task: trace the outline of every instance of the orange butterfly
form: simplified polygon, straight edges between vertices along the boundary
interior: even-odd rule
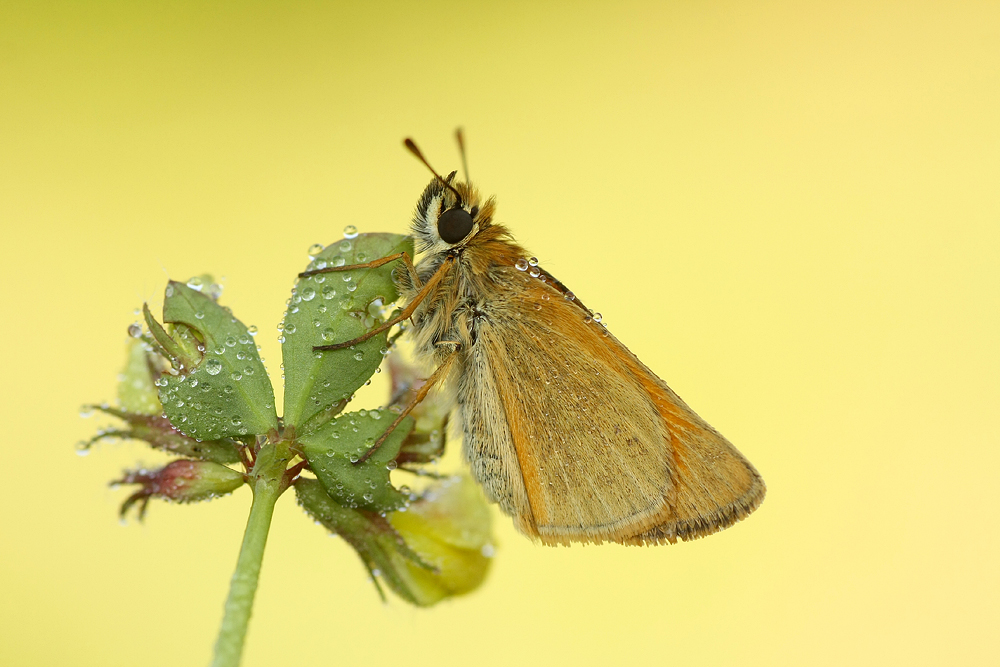
[[[405,144],[436,175],[418,200],[413,229],[422,257],[415,267],[405,252],[362,264],[304,273],[377,266],[400,259],[407,271],[397,271],[397,283],[407,305],[399,315],[355,340],[314,349],[339,349],[359,342],[409,318],[417,356],[435,363],[437,369],[386,433],[390,432],[437,381],[449,380],[464,428],[464,454],[487,496],[512,517],[519,531],[546,544],[611,541],[626,544],[653,544],[700,537],[728,527],[757,509],[765,494],[765,483],[751,464],[606,329],[580,301],[515,242],[507,228],[494,222],[495,199],[484,200],[470,182],[455,182],[455,171],[444,179],[433,170],[410,139]],[[362,461],[382,443],[384,434]]]

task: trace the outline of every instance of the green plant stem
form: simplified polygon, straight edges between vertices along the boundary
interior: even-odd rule
[[[212,667],[235,667],[239,665],[257,586],[266,542],[275,504],[283,490],[281,482],[285,459],[274,456],[274,445],[267,447],[270,451],[261,450],[253,476],[253,500],[236,568],[232,578],[222,623],[216,643]]]

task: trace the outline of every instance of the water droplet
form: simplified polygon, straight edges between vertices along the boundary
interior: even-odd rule
[[[347,239],[353,239],[358,236],[358,232],[357,228],[353,225],[347,225],[344,229],[344,237]]]
[[[205,362],[205,368],[206,372],[210,375],[217,375],[221,372],[222,368],[222,363],[217,359],[210,359]]]
[[[84,406],[79,409],[79,414],[81,418],[89,418],[94,415],[94,408],[91,406]]]
[[[247,366],[243,369],[243,373],[248,376],[252,376],[254,372],[254,370],[252,366]]]
[[[520,271],[526,271],[528,268],[528,262],[523,258],[519,258],[515,263],[515,268]]]
[[[256,335],[258,331],[258,328],[254,325],[250,325],[247,329],[248,333],[252,336]]]
[[[397,464],[395,460],[390,460],[386,465],[386,469],[390,471],[394,470],[397,468]]]
[[[340,243],[339,248],[340,252],[349,252],[353,246],[350,240],[345,240]]]
[[[237,343],[237,342],[236,338],[232,336],[228,336],[225,341],[226,346],[230,347],[234,347]]]
[[[327,286],[322,289],[322,294],[325,299],[333,299],[337,294],[336,289],[332,286]]]
[[[377,410],[371,410],[369,413],[370,417],[374,420],[380,420],[381,418],[381,413]]]
[[[534,267],[538,265],[538,261],[536,257],[532,257],[528,259],[528,265]]]
[[[529,275],[536,278],[540,275],[540,271],[536,267],[532,267],[529,271]]]
[[[322,244],[317,243],[310,246],[308,250],[309,257],[315,257],[321,253],[324,248]]]
[[[233,371],[230,376],[234,381],[238,381],[242,379],[242,374],[238,371]]]
[[[361,351],[359,351],[354,354],[354,359],[357,361],[362,361],[364,358],[364,353]]]
[[[314,289],[310,287],[307,287],[302,290],[301,296],[304,301],[311,301],[315,297],[316,293]]]
[[[238,416],[233,416],[231,420],[231,423],[235,426],[240,426],[242,423],[242,419]]]
[[[572,301],[574,301],[576,297],[575,296],[573,292],[569,291],[567,291],[564,296],[567,300]]]
[[[318,284],[320,284],[324,283],[326,279],[326,275],[324,274],[318,274],[313,276],[312,277],[313,281]]]
[[[589,324],[592,321],[592,317],[588,315],[584,318],[584,322]]]
[[[127,330],[129,336],[133,338],[137,338],[141,337],[142,333],[142,327],[138,323],[134,323],[129,325]]]
[[[353,463],[357,463],[360,457],[359,456],[355,454],[351,454],[349,457],[350,462]]]
[[[78,456],[87,456],[90,452],[90,446],[86,441],[81,441],[76,444],[75,450]]]
[[[333,267],[340,267],[345,266],[346,262],[345,258],[339,255],[332,258],[331,263]]]
[[[602,321],[602,317],[601,313],[595,313],[593,317],[594,321],[599,323]]]
[[[283,332],[288,335],[293,334],[296,332],[296,328],[294,324],[287,323],[284,327]]]
[[[204,316],[204,312],[200,311],[198,311],[194,313],[195,318],[199,320],[203,319],[205,315]]]
[[[173,297],[174,295],[174,289],[172,285],[168,285],[165,291],[165,296],[168,297]]]
[[[335,337],[335,332],[331,329],[326,329],[321,333],[321,337],[323,341],[329,343],[334,341]]]
[[[364,493],[363,496],[364,500],[369,503],[373,502],[375,496],[371,493]]]

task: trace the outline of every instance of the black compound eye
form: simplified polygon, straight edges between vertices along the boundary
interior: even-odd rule
[[[473,225],[473,219],[470,213],[461,208],[456,207],[447,210],[438,218],[438,231],[441,238],[446,242],[452,244],[459,242],[467,236],[472,229]]]

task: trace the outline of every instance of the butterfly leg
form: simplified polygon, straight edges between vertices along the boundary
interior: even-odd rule
[[[337,272],[359,269],[368,269],[377,268],[395,260],[402,260],[414,284],[419,286],[419,281],[411,258],[407,252],[403,251],[364,263],[347,265],[335,267],[325,267],[321,269],[315,269],[306,271],[299,274],[300,279],[301,278],[324,273]]]
[[[381,325],[354,339],[340,343],[313,347],[313,351],[329,351],[343,349],[363,342],[389,329],[410,317],[426,296],[432,292],[445,276],[453,261],[452,257],[448,257],[426,283],[420,289],[410,302],[399,315],[390,319]]]
[[[461,346],[459,342],[449,341],[442,341],[437,344],[452,346],[453,350],[442,362],[434,372],[419,389],[413,398],[387,429],[355,464],[360,465],[373,455],[387,438],[410,412],[424,399],[430,390],[441,378],[446,376]]]

